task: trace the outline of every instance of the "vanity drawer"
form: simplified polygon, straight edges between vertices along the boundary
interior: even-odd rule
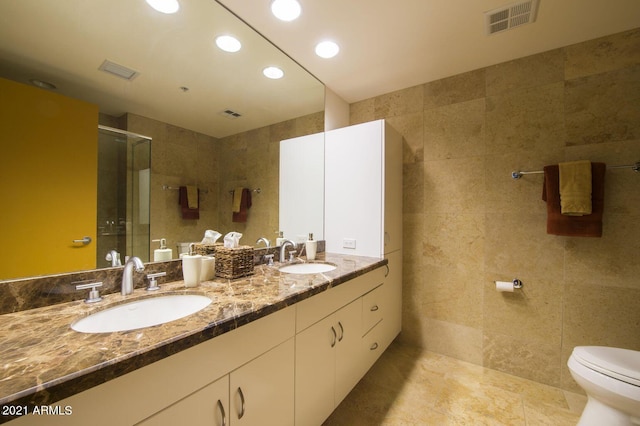
[[[363,335],[367,334],[383,317],[384,309],[384,284],[377,287],[363,296]]]

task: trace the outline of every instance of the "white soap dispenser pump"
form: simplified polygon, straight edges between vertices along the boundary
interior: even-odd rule
[[[168,261],[172,259],[172,249],[166,247],[166,241],[167,240],[164,238],[152,240],[154,242],[159,242],[161,248],[154,250],[154,262],[163,261]]]
[[[284,243],[285,239],[283,233],[283,231],[279,231],[278,236],[276,239],[276,246],[280,246]]]
[[[313,239],[313,233],[309,233],[308,239],[305,244],[306,254],[307,260],[315,260],[317,249],[317,243],[318,242]]]

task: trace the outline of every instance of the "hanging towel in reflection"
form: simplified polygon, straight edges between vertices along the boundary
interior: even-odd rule
[[[547,233],[555,235],[566,236],[597,237],[602,237],[602,221],[604,205],[604,179],[607,166],[603,163],[591,163],[591,174],[592,178],[591,187],[591,214],[580,216],[575,216],[563,215],[561,211],[559,175],[559,165],[550,165],[544,167],[544,181],[542,198],[547,204]]]
[[[592,213],[592,203],[591,199],[592,193],[592,184],[591,161],[575,161],[571,162],[559,163],[559,186],[561,209],[562,215],[577,216],[588,215]]]
[[[181,208],[182,218],[185,219],[199,219],[199,189],[196,187],[191,187],[195,189],[195,194],[190,196],[189,192],[188,187],[184,186],[179,186],[179,204]],[[195,205],[195,208],[190,208],[190,205]],[[195,200],[190,203],[190,198]]]
[[[246,188],[235,188],[233,196],[233,203],[232,222],[243,223],[247,221],[248,213],[248,209],[252,206],[251,191]]]

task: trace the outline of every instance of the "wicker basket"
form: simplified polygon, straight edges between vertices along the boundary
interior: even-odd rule
[[[235,248],[226,248],[223,246],[216,246],[215,253],[215,275],[218,277],[233,279],[253,274],[254,267],[253,248],[250,246],[242,246]]]
[[[215,256],[215,251],[216,253],[217,248],[223,247],[223,243],[216,243],[212,245],[196,243],[195,245],[194,243],[194,249],[196,254],[205,255],[211,255]]]

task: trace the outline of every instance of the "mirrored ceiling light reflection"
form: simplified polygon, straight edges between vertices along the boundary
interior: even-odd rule
[[[241,49],[242,45],[240,41],[234,37],[229,35],[223,35],[217,37],[215,41],[217,46],[222,50],[228,52],[233,53],[237,52]]]
[[[274,79],[278,79],[283,78],[284,74],[283,70],[277,67],[271,66],[270,66],[263,69],[263,76],[264,74],[267,78]]]
[[[168,14],[176,13],[179,9],[179,4],[177,0],[145,0],[149,5],[156,10],[163,13]]]

